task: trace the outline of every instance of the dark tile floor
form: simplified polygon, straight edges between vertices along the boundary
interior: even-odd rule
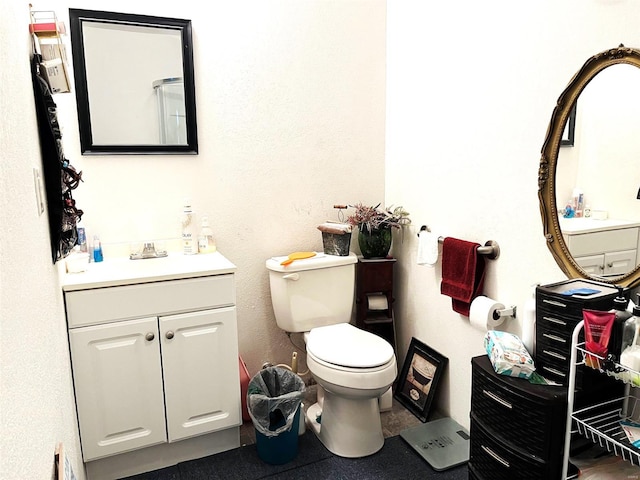
[[[398,435],[403,430],[421,423],[419,419],[403,406],[398,401],[394,399],[392,403],[392,409],[385,412],[381,412],[381,420],[383,429],[383,433],[386,438]],[[240,430],[240,439],[241,445],[249,445],[255,443],[255,430],[251,420],[243,424]],[[316,402],[316,386],[314,385],[306,388],[304,404],[309,406]]]

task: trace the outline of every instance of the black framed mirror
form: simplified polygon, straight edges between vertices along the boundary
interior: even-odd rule
[[[640,215],[636,206],[638,185],[635,166],[637,162],[636,141],[638,126],[635,121],[638,103],[634,103],[640,80],[640,50],[621,46],[601,52],[587,60],[559,97],[551,117],[542,151],[538,175],[538,193],[544,233],[549,248],[557,264],[569,278],[586,278],[623,286],[634,287],[640,285]],[[588,185],[589,192],[585,192],[587,206],[590,196],[608,208],[604,216],[596,216],[588,209],[590,216],[565,214],[569,186],[565,176],[568,168],[582,173],[569,177]],[[561,151],[562,140],[572,113],[580,100],[582,116],[575,126],[576,146]],[[587,116],[587,110],[595,114]],[[594,91],[601,93],[593,96]]]
[[[81,148],[82,154],[198,154],[193,52],[190,20],[121,13],[75,9],[69,9],[71,42]]]

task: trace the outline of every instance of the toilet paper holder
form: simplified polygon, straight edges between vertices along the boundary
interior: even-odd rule
[[[510,317],[515,318],[516,316],[516,306],[510,306],[512,307],[496,310],[493,314],[494,320],[497,320],[499,318],[505,317]]]

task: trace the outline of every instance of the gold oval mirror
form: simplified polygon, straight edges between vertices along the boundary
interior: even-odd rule
[[[640,284],[640,258],[638,244],[640,240],[640,214],[638,201],[640,180],[636,175],[637,153],[633,151],[622,152],[621,145],[637,136],[638,128],[628,128],[629,114],[616,113],[614,117],[606,117],[605,110],[611,111],[610,106],[631,106],[640,92],[640,50],[620,46],[592,56],[576,74],[559,97],[551,118],[542,150],[538,180],[540,207],[544,233],[549,248],[557,264],[569,278],[587,278],[623,286],[634,287]],[[565,208],[570,198],[582,192],[576,188],[580,184],[589,186],[584,191],[584,202],[578,212]],[[639,78],[630,80],[632,87],[623,87],[620,74],[627,75],[626,68]],[[588,101],[590,97],[598,97],[598,108]],[[593,210],[587,208],[591,199],[599,203]],[[626,122],[614,123],[613,118],[626,118]],[[591,94],[598,90],[604,90],[606,96]],[[639,108],[632,106],[634,122]],[[607,139],[594,146],[593,138],[601,140]],[[622,163],[612,168],[612,159]],[[625,206],[615,197],[625,197]],[[609,194],[605,197],[603,186],[608,187]],[[599,170],[588,170],[595,163]],[[597,75],[599,81],[591,83]],[[587,85],[591,85],[588,91],[584,92]],[[613,133],[605,133],[605,127]]]

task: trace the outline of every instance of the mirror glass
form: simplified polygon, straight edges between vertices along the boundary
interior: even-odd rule
[[[197,142],[193,64],[190,21],[186,20],[109,12],[70,9],[70,28],[81,146],[82,154],[197,154]]]
[[[616,49],[608,50],[589,59],[563,92],[553,113],[542,152],[539,177],[541,211],[548,245],[558,264],[570,278],[582,277],[633,287],[639,283],[640,202],[637,198],[640,185],[640,173],[636,173],[640,144],[637,135],[640,119],[637,115],[640,107],[640,58],[637,50],[621,46]],[[575,106],[575,130],[573,146],[557,145]]]

